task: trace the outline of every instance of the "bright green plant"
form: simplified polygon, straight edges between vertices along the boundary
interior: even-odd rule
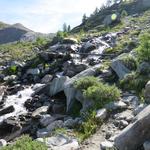
[[[76,88],[83,91],[87,89],[89,88],[87,87],[96,86],[99,84],[99,80],[96,78],[92,76],[86,76],[88,77],[83,77],[76,81],[75,80],[74,87]]]
[[[85,90],[83,94],[86,98],[95,102],[95,104],[94,108],[97,108],[102,107],[106,104],[112,101],[118,100],[118,99],[120,96],[121,91],[114,85],[111,86],[109,85],[98,82],[100,83],[96,86],[95,85],[90,87],[86,90]]]
[[[23,136],[17,140],[14,144],[7,146],[6,146],[0,149],[3,150],[47,150],[47,148],[44,144],[37,141],[33,141],[29,136],[25,135],[26,136]]]
[[[146,33],[140,36],[140,44],[138,48],[136,49],[137,51],[138,57],[140,61],[145,61],[150,62],[150,34],[148,33]]]

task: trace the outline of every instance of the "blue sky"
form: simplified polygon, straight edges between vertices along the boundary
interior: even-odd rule
[[[88,15],[93,12],[96,7],[100,7],[106,0],[0,0],[0,21],[1,21],[12,24],[17,23],[21,23],[25,26],[35,31],[46,33],[55,32],[61,29],[64,22],[71,25],[71,27],[73,27],[81,23],[82,17],[85,12]]]

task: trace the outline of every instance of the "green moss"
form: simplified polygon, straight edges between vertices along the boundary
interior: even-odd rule
[[[14,144],[7,146],[6,146],[0,149],[3,150],[47,150],[47,147],[42,143],[35,141],[34,141],[28,136],[23,136],[17,140]]]

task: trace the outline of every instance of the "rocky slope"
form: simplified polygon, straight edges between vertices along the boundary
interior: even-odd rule
[[[128,16],[122,19],[123,25],[113,32],[114,27],[107,33],[103,34],[99,33],[82,37],[80,41],[74,38],[67,37],[55,44],[49,43],[44,47],[38,51],[35,57],[24,62],[14,61],[8,61],[0,66],[0,146],[5,150],[7,144],[12,145],[17,137],[19,137],[23,134],[29,134],[35,140],[46,144],[48,150],[75,150],[79,149],[84,150],[105,150],[109,149],[128,150],[150,150],[150,134],[149,129],[150,123],[149,119],[150,115],[150,62],[150,45],[148,44],[150,39],[149,33],[150,25],[149,19],[150,15],[149,10],[132,16]]]
[[[53,34],[47,34],[37,33],[25,27],[21,24],[18,23],[13,25],[7,25],[3,23],[1,23],[0,26],[1,27],[0,30],[0,44],[4,44],[12,42],[21,41],[34,41],[39,37],[47,37],[51,38],[55,35]]]

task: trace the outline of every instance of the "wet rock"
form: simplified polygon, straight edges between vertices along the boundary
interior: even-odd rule
[[[107,111],[104,107],[104,109],[101,109],[97,110],[96,114],[96,118],[102,120],[104,120],[107,116]]]
[[[149,130],[150,122],[150,106],[147,106],[145,109],[136,116],[135,121],[122,131],[115,139],[115,146],[120,150],[135,150],[139,148],[147,139],[150,139],[150,134]]]
[[[13,112],[15,110],[14,106],[10,106],[1,110],[0,111],[0,116],[2,116],[9,113]]]
[[[19,136],[20,136],[20,135],[22,132],[22,128],[18,121],[17,120],[7,119],[1,123],[0,126],[0,139],[6,139],[4,140],[9,141]]]
[[[101,143],[100,146],[101,150],[113,150],[114,148],[114,147],[113,143],[108,141],[105,141]]]
[[[0,139],[0,148],[6,146],[7,144],[6,140],[2,139]]]
[[[41,115],[47,113],[47,111],[49,107],[50,106],[43,106],[37,109],[32,113],[32,117],[35,118],[39,118],[40,116]]]
[[[51,75],[46,75],[42,78],[41,82],[42,84],[46,84],[50,82],[53,78],[53,76]]]
[[[87,53],[97,48],[95,44],[90,42],[91,41],[89,41],[85,43],[82,47],[80,51],[80,52]]]
[[[148,81],[147,85],[146,83],[145,92],[145,101],[148,103],[150,103],[150,81]]]
[[[144,150],[150,150],[150,141],[145,141],[147,142],[143,142],[145,143],[143,144]]]

